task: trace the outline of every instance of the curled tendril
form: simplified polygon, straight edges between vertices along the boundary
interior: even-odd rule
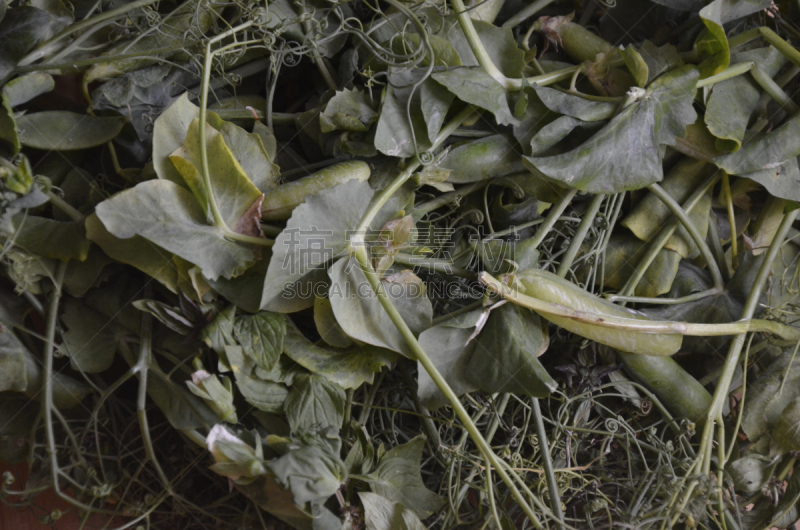
[[[430,151],[425,151],[417,155],[420,162],[423,166],[427,166],[431,164],[435,161],[435,155]]]
[[[604,422],[604,426],[609,432],[614,433],[618,432],[620,428],[620,423],[618,419],[612,418],[607,418]]]

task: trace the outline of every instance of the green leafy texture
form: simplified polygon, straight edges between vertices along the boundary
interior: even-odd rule
[[[284,353],[295,362],[312,372],[323,376],[346,389],[355,389],[366,383],[372,383],[374,379],[374,374],[397,360],[397,354],[389,350],[368,345],[360,346],[353,346],[346,349],[329,347],[313,343],[306,339],[293,323],[288,320],[286,336],[284,340]]]
[[[513,115],[509,107],[507,93],[500,83],[488,74],[480,67],[457,67],[445,71],[432,74],[433,79],[444,86],[457,97],[461,100],[491,112],[500,125],[514,125],[519,122]]]
[[[533,86],[531,88],[536,94],[543,105],[548,109],[554,112],[585,121],[599,121],[609,119],[613,117],[618,107],[617,104],[606,102],[593,101],[573,95],[548,87]]]
[[[327,189],[309,197],[301,204],[294,209],[286,227],[276,239],[263,287],[261,303],[263,308],[274,299],[281,297],[284,289],[303,277],[308,273],[320,268],[328,261],[349,248],[348,233],[356,228],[374,193],[368,183],[355,180]],[[295,298],[294,294],[287,292],[290,298]],[[309,301],[313,306],[313,297],[309,296]]]
[[[326,296],[316,296],[314,300],[314,320],[317,331],[324,342],[331,346],[339,348],[347,348],[353,344],[352,340],[346,335],[336,321],[330,301]]]
[[[254,373],[255,367],[251,360],[245,356],[242,347],[234,345],[224,346],[225,357],[235,377],[237,387],[247,402],[263,412],[281,413],[288,393],[285,385],[257,377]]]
[[[772,0],[715,0],[700,10],[700,16],[707,29],[695,40],[695,47],[702,61],[699,66],[700,72],[703,78],[719,73],[730,64],[730,50],[725,31],[724,24],[770,7]]]
[[[288,453],[267,463],[267,468],[272,472],[279,484],[292,491],[295,504],[303,508],[307,503],[322,503],[335,493],[347,477],[347,471],[339,455],[341,440],[330,431],[322,431],[313,436],[306,436],[301,440],[293,440]]]
[[[108,231],[95,213],[85,219],[86,238],[101,248],[106,255],[117,261],[133,266],[159,282],[175,294],[179,292],[179,284],[182,283],[181,274],[174,262],[174,255],[141,236],[135,235],[131,238],[123,239],[118,238]]]
[[[800,364],[794,355],[793,348],[788,348],[782,355],[776,359],[753,381],[748,381],[748,392],[742,413],[742,429],[751,441],[756,441],[771,430],[780,419],[782,414],[790,404],[800,397]]]
[[[184,387],[170,380],[163,374],[157,377],[152,371],[147,380],[147,394],[156,404],[165,416],[172,427],[178,430],[183,430],[203,428],[209,428],[220,421],[218,417],[204,401],[191,393]]]
[[[286,416],[292,432],[322,429],[332,426],[337,432],[341,429],[344,417],[345,399],[345,390],[338,384],[318,375],[308,374],[300,374],[295,378],[284,405]]]
[[[795,158],[800,154],[800,142],[796,141],[800,134],[800,113],[788,119],[783,125],[769,133],[754,135],[743,147],[734,153],[724,155],[714,159],[714,163],[730,174],[749,178],[764,186],[773,196],[796,201],[800,200],[800,175]]]
[[[690,67],[683,67],[672,71],[652,82],[642,99],[630,105],[612,119],[607,125],[588,140],[569,152],[549,157],[525,157],[526,164],[536,172],[576,189],[593,193],[612,193],[641,188],[661,180],[663,173],[660,154],[666,145],[674,145],[676,136],[683,136],[686,125],[695,122],[696,114],[692,106],[698,71]]]
[[[337,130],[364,132],[368,130],[371,124],[377,120],[378,115],[373,109],[367,95],[360,91],[347,89],[337,92],[327,103],[324,110],[320,115],[320,128],[322,133],[327,133]]]
[[[229,278],[241,274],[257,260],[257,253],[248,246],[228,240],[222,230],[206,223],[206,215],[189,191],[168,180],[151,180],[119,193],[96,206],[96,213],[108,232],[121,239],[127,239],[138,235],[200,267],[205,277],[212,280],[222,277]]]
[[[217,415],[222,420],[231,423],[237,423],[238,419],[233,401],[234,397],[231,382],[229,378],[222,376],[220,381],[216,374],[212,374],[204,370],[197,370],[192,375],[192,381],[186,381],[187,387],[193,394],[202,399]]]
[[[604,255],[604,286],[611,289],[620,290],[627,282],[639,261],[647,249],[648,245],[637,238],[623,234],[611,236]],[[676,276],[681,259],[680,254],[668,249],[661,249],[637,285],[634,292],[636,296],[653,297],[663,294],[669,291]],[[588,267],[581,267],[578,272],[578,277],[584,280],[589,271]]]
[[[331,279],[331,287],[328,294],[336,320],[347,335],[354,339],[401,353],[413,359],[412,353],[402,335],[393,323],[372,290],[360,266],[354,257],[340,259],[332,265],[328,272]],[[430,327],[432,318],[432,305],[421,282],[395,283],[388,281],[382,281],[381,286],[415,336]]]
[[[540,129],[530,140],[530,148],[527,152],[532,156],[546,156],[558,154],[565,149],[558,149],[558,144],[565,138],[578,128],[590,131],[599,129],[602,125],[600,122],[585,122],[578,119],[567,116],[562,116],[549,123]]]
[[[52,91],[55,87],[55,82],[51,75],[43,72],[36,72],[18,77],[8,82],[2,89],[3,93],[8,99],[9,103],[13,107],[23,104],[42,94]]]
[[[113,362],[115,353],[120,340],[129,334],[124,328],[115,322],[111,321],[104,315],[81,303],[76,300],[69,299],[64,302],[61,314],[61,319],[67,330],[62,333],[63,346],[73,368],[85,373],[99,373],[109,368]]]
[[[443,506],[444,499],[426,488],[420,475],[422,454],[425,443],[424,436],[420,435],[405,444],[394,447],[381,457],[374,471],[366,477],[373,492],[392,501],[400,503],[412,511],[422,519],[426,518]]]
[[[649,69],[647,64],[640,53],[631,46],[629,46],[620,50],[620,53],[628,69],[635,79],[637,86],[643,88],[646,86],[649,76]]]
[[[742,75],[714,84],[706,103],[705,122],[710,132],[717,138],[715,145],[717,149],[727,152],[735,152],[741,147],[749,120],[759,101],[761,94],[761,89],[749,75]],[[744,52],[735,56],[734,63],[753,61],[770,77],[774,76],[786,61],[785,57],[772,46]]]
[[[524,170],[516,144],[510,136],[501,134],[497,134],[482,138],[473,140],[453,148],[438,164],[438,168],[450,171],[446,182],[455,183],[467,183],[519,172]]]
[[[226,279],[221,277],[216,280],[207,280],[213,290],[244,311],[254,313],[259,311],[261,302],[261,294],[271,251],[265,248],[262,252],[262,259],[241,275],[231,279]]]
[[[435,34],[429,34],[427,37],[433,52],[433,60],[434,66],[462,66],[461,58],[452,44],[445,39]],[[397,35],[391,39],[391,47],[394,53],[407,55],[412,53],[420,47],[420,37],[418,33],[403,33]],[[432,58],[425,47],[426,52],[418,66],[430,66]]]
[[[749,493],[753,493],[760,490],[762,486],[771,476],[777,462],[757,454],[742,457],[726,465],[726,471],[730,476],[737,491]]]
[[[498,27],[488,22],[474,20],[473,25],[484,48],[494,64],[506,77],[515,78],[521,77],[525,66],[525,53],[519,47],[514,37],[513,28]],[[442,30],[437,34],[445,39],[456,49],[463,65],[468,66],[479,66],[479,62],[473,52],[471,47],[455,17],[441,18],[434,16],[429,16],[429,21],[433,18],[439,18]]]
[[[425,121],[427,132],[428,141],[432,144],[436,139],[440,131],[443,124],[449,108],[454,98],[453,94],[441,85],[430,79],[426,79],[420,87],[420,111]]]
[[[648,193],[631,211],[620,224],[630,229],[641,241],[648,241],[660,232],[664,225],[673,216],[671,211],[654,193]],[[669,170],[662,184],[662,188],[680,204],[685,201],[709,174],[709,170],[713,167],[700,160],[685,157]],[[699,250],[685,228],[681,224],[663,247],[675,251],[684,258],[693,258],[699,255]],[[706,234],[711,208],[711,190],[708,191],[688,214],[690,219],[700,234]],[[635,257],[631,262],[636,263]]]
[[[220,356],[219,372],[227,372],[231,371],[231,367],[229,366],[225,357],[225,347],[237,345],[233,332],[234,321],[237,308],[235,305],[229,305],[228,307],[219,312],[213,320],[200,331],[200,339]]]
[[[19,137],[19,130],[14,116],[14,112],[7,96],[4,93],[0,95],[0,122],[0,144],[7,153],[13,156],[20,152],[22,146]]]
[[[485,310],[474,310],[441,323],[422,332],[419,337],[420,344],[449,385],[457,395],[462,395],[479,389],[473,382],[468,370],[468,364],[478,342],[470,339],[475,332],[476,327],[485,323],[487,315]],[[445,406],[448,402],[422,365],[418,365],[417,392],[420,400],[426,408],[433,409]]]
[[[123,117],[100,117],[66,111],[44,111],[21,116],[16,120],[20,141],[23,146],[46,150],[56,150],[60,151],[85,149],[102,145],[114,139],[121,131],[125,121]]]
[[[2,329],[0,333],[0,365],[2,369],[0,373],[0,392],[11,391],[24,393],[29,399],[42,399],[42,373],[39,360],[21,343],[14,333],[7,329]],[[76,407],[91,390],[81,382],[59,372],[54,372],[52,378],[53,402],[57,407],[67,409]]]
[[[192,332],[193,328],[192,322],[184,316],[181,310],[170,305],[159,301],[146,299],[140,299],[133,302],[133,306],[141,311],[151,314],[160,322],[173,331],[181,335],[187,335]]]
[[[83,297],[101,278],[106,266],[112,263],[111,259],[103,253],[98,246],[91,246],[88,257],[85,261],[81,261],[71,260],[68,264],[63,284],[66,292],[73,297]]]
[[[34,255],[66,261],[72,259],[82,261],[88,257],[91,242],[85,237],[84,222],[61,222],[43,217],[24,215],[17,215],[13,221],[17,228],[14,238],[14,245]]]
[[[492,311],[485,326],[476,339],[477,344],[465,370],[471,382],[481,390],[488,393],[509,392],[537,397],[546,397],[557,388],[557,384],[541,364],[537,357],[543,354],[549,345],[549,339],[538,316],[531,311],[508,302]]]
[[[208,112],[209,118],[216,118],[214,123],[209,122],[222,135],[224,143],[238,163],[242,170],[255,187],[261,192],[265,192],[277,186],[280,175],[279,167],[273,163],[274,154],[271,158],[264,144],[262,134],[257,133],[256,129],[268,129],[264,126],[254,128],[254,132],[248,133],[240,127],[232,123],[220,119],[214,113]],[[244,187],[249,188],[245,183],[239,183]],[[212,155],[209,146],[209,159]]]
[[[0,24],[0,79],[6,78],[16,67],[18,61],[37,45],[52,37],[71,22],[70,17],[40,9],[30,5],[19,5],[7,10]]]
[[[186,134],[190,124],[199,117],[199,108],[191,103],[188,92],[182,95],[156,119],[153,128],[153,147],[152,156],[155,171],[159,178],[168,180],[185,187],[184,179],[169,159],[173,152],[184,145]]]
[[[255,448],[248,443],[232,433],[223,425],[217,424],[210,431],[206,439],[206,444],[215,462],[210,468],[215,472],[232,480],[237,481],[243,478],[248,479],[262,475],[266,472],[263,463],[263,450],[257,433],[243,432],[238,435],[254,442]]]
[[[191,30],[203,34],[209,30],[223,8],[225,4],[211,0],[191,0],[181,4],[170,13],[166,23],[157,25],[157,31],[147,32],[134,39],[125,39],[109,49],[104,55],[138,54],[137,56],[106,62],[95,63],[84,75],[83,81],[86,85],[95,80],[110,79],[127,72],[132,71],[157,61],[159,57],[170,58],[184,55],[185,32]]]
[[[213,192],[216,202],[226,224],[230,228],[235,230],[246,215],[250,215],[250,209],[262,198],[262,193],[250,180],[226,144],[222,134],[207,124],[206,129],[206,140],[211,190],[206,189],[201,176],[201,149],[199,119],[195,119],[189,126],[186,135],[184,147],[177,149],[170,159],[195,195],[198,202],[206,210],[210,194]],[[264,153],[264,160],[268,162]]]
[[[240,316],[235,319],[233,332],[236,339],[241,346],[246,356],[251,359],[256,366],[268,371],[273,369],[277,363],[283,349],[284,337],[286,333],[285,319],[282,315],[266,312],[260,312],[254,315]]]
[[[427,139],[427,135],[423,134],[426,130],[422,117],[417,113],[412,100],[411,115],[411,123],[408,117],[406,105],[408,101],[408,97],[403,98],[401,93],[391,84],[386,90],[375,134],[375,146],[378,151],[389,156],[405,158],[415,156],[414,137],[418,148],[422,153],[430,147],[430,143]]]
[[[648,75],[645,86],[664,73],[672,69],[683,65],[684,63],[679,54],[675,46],[671,44],[666,44],[657,47],[647,39],[641,45],[639,53],[646,64],[648,69]]]
[[[796,451],[800,450],[800,396],[788,403],[781,413],[771,433],[772,437],[777,443],[781,450],[785,452]]]
[[[426,530],[415,513],[401,504],[393,502],[377,494],[366,492],[359,492],[359,497],[364,508],[364,521],[367,530]]]

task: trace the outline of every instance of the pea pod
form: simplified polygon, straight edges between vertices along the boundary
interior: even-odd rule
[[[368,164],[362,161],[347,161],[334,164],[303,178],[284,184],[272,189],[266,193],[262,206],[262,220],[276,221],[289,219],[294,208],[304,202],[308,196],[316,194],[322,191],[353,180],[366,181],[370,175],[370,169]]]
[[[650,320],[644,315],[618,306],[593,295],[573,284],[549,272],[538,269],[530,269],[502,277],[512,287],[501,285],[492,285],[483,274],[481,280],[499,291],[501,295],[515,302],[525,302],[530,298],[547,304],[524,303],[548,320],[571,332],[622,351],[649,355],[666,356],[674,354],[679,350],[682,340],[682,335],[674,333],[654,333],[605,326],[606,321],[612,319],[622,319],[631,323]],[[515,290],[523,296],[514,295]]]
[[[627,372],[649,389],[662,401],[671,412],[680,417],[687,418],[699,424],[703,422],[712,400],[712,396],[692,375],[687,372],[674,360],[670,357],[658,357],[647,355],[638,355],[621,352],[617,352],[617,356],[622,362]]]
[[[556,33],[560,39],[560,45],[569,56],[578,62],[589,61],[594,61],[598,54],[607,52],[613,48],[611,44],[581,25],[564,19],[566,17],[542,17],[534,23],[534,30]]]

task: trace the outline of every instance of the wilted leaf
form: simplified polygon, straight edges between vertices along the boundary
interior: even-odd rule
[[[524,171],[517,145],[510,136],[497,134],[488,137],[470,141],[451,150],[438,165],[439,168],[451,171],[446,180],[452,183],[468,183],[517,172]]]
[[[259,378],[254,372],[256,367],[253,362],[245,356],[242,347],[235,345],[224,346],[225,357],[235,377],[237,387],[247,402],[263,412],[279,413],[283,411],[284,403],[288,395],[288,390],[283,384]]]
[[[393,502],[377,494],[366,492],[359,492],[359,497],[364,507],[364,511],[365,523],[367,530],[424,530],[425,528],[415,513],[401,504]]]
[[[444,86],[457,97],[465,102],[490,111],[495,117],[498,123],[502,125],[514,125],[519,121],[513,116],[509,107],[507,94],[502,85],[479,67],[457,67],[445,71],[432,74],[433,79]]]
[[[320,128],[323,133],[328,133],[339,129],[351,131],[367,131],[369,127],[378,117],[366,95],[361,91],[345,89],[336,93],[327,103],[324,110],[320,115]]]

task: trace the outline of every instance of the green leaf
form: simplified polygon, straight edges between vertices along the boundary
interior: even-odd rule
[[[422,123],[416,123],[422,121],[412,102],[410,123],[407,108],[408,97],[406,97],[391,84],[387,89],[381,109],[375,136],[375,148],[385,155],[403,158],[416,155],[414,138],[420,152],[427,150],[431,146]]]
[[[429,34],[427,37],[433,52],[433,62],[435,66],[462,66],[461,58],[453,45],[444,38],[434,34]],[[420,47],[420,37],[418,33],[403,33],[394,36],[391,40],[391,47],[394,53],[406,55],[413,53]],[[431,63],[431,56],[427,52],[427,48],[424,48],[425,54],[418,66],[429,66]]]
[[[516,143],[509,135],[496,134],[483,138],[473,140],[458,146],[449,151],[442,161],[438,164],[438,168],[452,171],[447,178],[447,182],[456,183],[467,183],[519,172],[524,170]]]
[[[48,73],[42,72],[34,72],[29,74],[18,77],[8,82],[3,88],[3,94],[8,98],[9,104],[13,107],[23,104],[40,95],[52,91],[55,86],[54,79]]]
[[[748,493],[753,493],[760,490],[762,486],[771,476],[778,461],[774,461],[758,454],[754,454],[742,457],[726,465],[726,469],[734,483],[736,490]]]
[[[7,393],[2,393],[0,397],[0,460],[6,464],[13,464],[25,462],[30,450],[30,438],[40,413],[40,405],[24,396]]]
[[[646,86],[649,76],[649,69],[647,64],[642,55],[631,46],[620,49],[620,53],[628,69],[633,76],[638,86],[643,88]]]
[[[657,196],[650,192],[634,207],[621,224],[630,229],[641,241],[648,241],[660,232],[664,225],[672,216],[672,212]],[[713,166],[697,159],[685,158],[674,165],[665,177],[661,187],[680,204],[684,202],[702,182],[708,177]],[[681,224],[663,247],[675,251],[684,258],[693,258],[699,255],[699,250],[685,228]],[[706,234],[711,208],[711,189],[694,207],[688,215],[700,234]],[[636,258],[628,257],[632,263],[636,263]]]
[[[454,97],[447,89],[430,79],[426,79],[420,87],[420,110],[426,123],[428,140],[432,144],[437,138]]]
[[[373,492],[392,501],[400,503],[420,517],[424,519],[442,507],[444,503],[444,499],[426,488],[421,477],[421,463],[422,453],[425,443],[424,436],[420,435],[405,444],[394,447],[381,457],[374,471],[365,477],[368,481]]]
[[[498,27],[491,23],[479,20],[474,20],[473,25],[484,48],[494,64],[506,77],[515,78],[521,77],[525,66],[525,52],[518,47],[512,28]],[[445,39],[456,49],[463,65],[468,66],[479,66],[479,63],[458,21],[454,17],[440,18],[442,30],[437,34]]]
[[[597,121],[606,120],[612,118],[616,112],[618,105],[613,103],[593,101],[551,88],[547,87],[533,86],[532,89],[538,98],[546,108],[558,113],[585,121]]]
[[[338,348],[347,348],[353,344],[352,340],[346,335],[336,321],[330,301],[326,296],[317,295],[314,300],[314,320],[317,331],[324,342],[331,346]]]
[[[106,255],[115,260],[132,266],[140,270],[152,278],[157,280],[174,293],[180,292],[179,285],[183,280],[180,272],[174,262],[174,255],[141,236],[136,235],[125,239],[117,238],[107,230],[95,212],[85,219],[86,237],[101,248]]]
[[[329,347],[319,344],[315,344],[306,339],[293,323],[288,320],[286,336],[284,340],[284,353],[295,362],[312,372],[321,375],[347,389],[354,389],[359,387],[364,383],[372,383],[374,379],[374,374],[398,359],[397,354],[389,350],[369,345],[353,346],[345,349]]]
[[[463,101],[492,112],[499,124],[504,125],[515,125],[519,121],[514,117],[509,107],[507,94],[503,86],[480,67],[457,67],[445,71],[432,74],[433,79],[444,86],[457,97]]]
[[[604,256],[604,286],[611,289],[620,290],[627,282],[639,261],[647,250],[648,244],[627,234],[611,235]],[[635,296],[656,297],[669,291],[676,276],[681,259],[680,254],[668,249],[661,249],[637,285],[634,292]],[[579,278],[584,279],[590,268],[581,267],[579,271]]]
[[[557,154],[564,151],[564,149],[559,149],[558,144],[578,128],[588,131],[597,130],[602,124],[595,122],[586,122],[567,116],[562,116],[542,127],[530,140],[530,148],[527,152],[532,156],[545,156]]]
[[[14,116],[15,116],[12,106],[7,96],[4,93],[0,95],[0,101],[3,105],[0,105],[0,139],[5,151],[12,155],[16,155],[20,151],[22,146],[19,137],[19,130]]]
[[[327,262],[349,248],[348,233],[356,228],[374,192],[366,182],[352,181],[330,188],[310,197],[294,209],[286,227],[276,239],[263,288],[261,304],[263,308],[274,299],[281,297],[285,290],[308,273],[321,268]],[[296,294],[287,290],[286,295],[290,298],[297,298]],[[313,305],[313,296],[307,296],[309,304]]]
[[[189,335],[193,329],[193,325],[191,321],[185,317],[180,309],[159,301],[144,299],[140,299],[133,302],[133,306],[141,311],[151,314],[160,322],[173,331],[181,335]]]
[[[791,200],[800,200],[800,175],[795,158],[800,154],[800,142],[796,141],[800,133],[800,113],[788,119],[784,124],[769,133],[755,135],[738,151],[714,159],[714,163],[730,174],[746,177],[761,184],[774,196]]]
[[[360,91],[347,89],[337,92],[327,103],[324,110],[320,115],[320,127],[322,133],[328,133],[337,130],[364,132],[368,130],[371,124],[377,120],[378,115],[374,110],[366,94]]]
[[[285,317],[281,315],[264,311],[253,315],[236,317],[233,332],[236,339],[242,347],[244,354],[252,360],[256,366],[268,371],[274,368],[282,352],[286,330]]]
[[[173,152],[184,145],[186,134],[190,124],[199,117],[199,108],[191,103],[187,92],[182,95],[156,119],[153,128],[153,147],[152,156],[155,171],[159,178],[168,180],[185,187],[184,179],[169,159]]]
[[[466,368],[467,377],[479,389],[488,393],[503,392],[510,392],[542,398],[548,396],[557,388],[557,384],[538,360],[538,356],[542,355],[549,345],[549,339],[540,319],[534,312],[508,302],[492,311],[485,326],[476,339],[477,344]]]
[[[245,245],[228,240],[221,229],[206,224],[206,216],[190,192],[170,181],[162,180],[151,180],[119,193],[96,206],[96,214],[109,232],[118,238],[125,239],[138,235],[200,267],[205,277],[214,280],[221,276],[228,278],[241,274],[257,260],[257,254],[253,249]]]
[[[682,66],[684,63],[679,54],[675,46],[671,44],[665,44],[658,47],[648,40],[645,40],[639,49],[639,53],[646,64],[648,71],[645,86],[664,73],[674,68]]]
[[[43,217],[24,215],[16,215],[13,220],[17,229],[14,238],[14,245],[34,255],[66,261],[72,259],[82,261],[87,258],[91,243],[85,236],[84,222],[80,221],[74,222],[61,222]]]
[[[475,332],[476,326],[482,325],[488,316],[484,309],[471,311],[447,320],[422,332],[419,337],[420,344],[453,391],[460,396],[478,389],[477,385],[472,382],[473,378],[469,376],[468,364],[477,345],[476,341],[470,339]],[[447,405],[448,402],[422,365],[418,364],[417,392],[420,400],[426,408],[432,409]]]
[[[250,359],[245,356],[242,347],[234,345],[224,346],[225,356],[229,365],[234,374],[237,387],[247,402],[264,412],[277,413],[283,412],[284,403],[288,395],[288,391],[285,385],[257,377],[254,373],[255,366]]]
[[[366,492],[359,492],[359,496],[364,508],[365,525],[367,530],[424,530],[425,528],[415,513],[401,504],[393,502],[377,494]]]
[[[323,502],[336,492],[347,477],[347,471],[339,455],[340,439],[329,431],[322,431],[318,435],[305,437],[302,441],[294,440],[288,453],[267,463],[267,467],[274,475],[278,483],[292,491],[295,503],[302,508],[306,503]]]
[[[788,403],[781,413],[771,433],[773,438],[778,444],[783,451],[787,452],[800,450],[800,396]]]
[[[275,158],[270,156],[268,151],[263,143],[263,133],[259,134],[256,130],[269,130],[259,122],[252,133],[248,133],[243,129],[232,123],[220,120],[215,114],[209,111],[209,118],[213,115],[219,120],[219,124],[214,126],[222,136],[225,145],[250,181],[261,192],[265,192],[277,186],[280,176],[280,169],[272,162]],[[226,160],[225,164],[229,167],[228,172],[234,173],[236,182],[252,196],[252,191],[248,185],[234,169],[227,152],[220,146],[221,151]],[[214,156],[214,163],[220,154],[212,154],[211,150],[213,143],[207,134],[208,154],[210,161]],[[210,164],[210,168],[213,184],[218,180],[224,182],[231,179],[216,179],[217,175],[212,169],[214,164]],[[219,192],[216,185],[215,193]]]
[[[292,387],[288,395],[284,406],[288,422],[293,432],[332,427],[337,431],[341,429],[344,417],[345,399],[345,391],[341,386],[319,375],[307,374],[302,374],[295,377]]]
[[[125,122],[124,118],[118,117],[100,117],[66,111],[46,111],[29,114],[25,114],[17,119],[17,124],[21,144],[28,147],[46,150],[56,150],[60,151],[85,149],[105,144],[113,139],[120,133]]]
[[[61,319],[66,328],[62,335],[63,345],[74,369],[87,373],[98,373],[108,369],[111,365],[120,340],[128,334],[126,330],[118,324],[109,320],[106,316],[75,300],[69,299],[64,302]]]
[[[71,22],[70,17],[54,13],[28,5],[17,5],[7,11],[0,24],[0,79],[6,78],[16,67],[18,61],[37,45],[51,38]]]
[[[192,373],[192,377],[191,381],[186,381],[187,387],[193,394],[200,398],[218,415],[221,420],[231,423],[237,423],[238,419],[234,403],[234,397],[230,379],[224,376],[219,377],[202,369],[199,369]]]
[[[405,339],[393,323],[372,290],[360,266],[354,257],[339,259],[329,270],[331,285],[328,295],[337,321],[347,335],[362,342],[389,349],[413,358]],[[403,283],[381,282],[382,287],[414,334],[418,334],[431,325],[432,315],[432,307],[430,299],[426,296],[424,286],[417,278],[417,282]]]
[[[717,139],[715,144],[717,149],[728,152],[735,152],[741,147],[749,120],[759,101],[762,89],[747,75],[742,75],[714,84],[707,101],[704,119],[709,130]],[[744,52],[735,56],[734,63],[753,61],[770,77],[774,76],[787,59],[772,46]]]
[[[753,381],[748,381],[748,392],[742,413],[742,429],[751,441],[757,441],[762,435],[767,434],[780,419],[782,414],[788,405],[800,397],[800,367],[793,348],[788,348],[782,355],[776,359]]]
[[[770,7],[772,0],[715,0],[700,10],[700,17],[707,29],[696,39],[695,46],[702,61],[699,67],[702,78],[717,74],[727,67],[730,62],[730,50],[725,31],[724,24]]]
[[[674,145],[676,136],[682,136],[686,125],[695,122],[696,114],[692,106],[698,71],[688,66],[669,72],[652,83],[641,100],[630,105],[612,119],[606,126],[577,148],[565,153],[549,157],[524,157],[525,161],[534,171],[579,190],[595,193],[611,193],[640,188],[661,180],[663,173],[660,154],[664,145]]]

